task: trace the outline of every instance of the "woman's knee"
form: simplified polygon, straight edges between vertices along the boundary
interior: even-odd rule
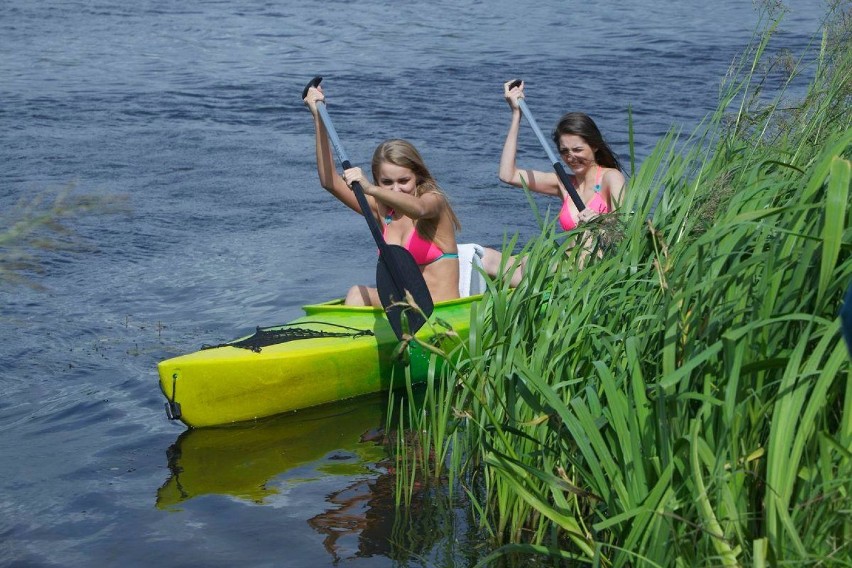
[[[351,287],[347,293],[344,303],[351,306],[365,306],[370,305],[370,300],[368,288],[367,286],[360,285],[356,285]]]
[[[483,247],[484,253],[482,259],[482,266],[487,275],[491,277],[497,277],[502,256],[500,252],[494,249],[486,247]]]
[[[346,296],[344,303],[345,305],[356,306],[381,306],[381,302],[376,288],[363,285],[357,285],[350,288]]]

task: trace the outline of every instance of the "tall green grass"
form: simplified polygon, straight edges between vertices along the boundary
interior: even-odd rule
[[[849,194],[852,147],[849,106],[852,51],[848,42],[834,43],[826,32],[811,89],[799,106],[768,99],[756,77],[771,33],[763,34],[727,78],[717,111],[690,137],[671,132],[634,174],[621,212],[585,228],[608,245],[579,271],[578,254],[545,217],[542,234],[522,249],[528,260],[523,282],[512,292],[504,282],[490,281],[486,300],[473,316],[470,340],[447,355],[455,362],[432,374],[424,406],[407,414],[400,426],[417,440],[400,442],[397,460],[407,460],[398,491],[410,493],[414,479],[447,483],[464,491],[480,526],[497,548],[482,564],[504,555],[528,555],[608,566],[851,565],[852,399],[850,363],[836,316],[852,271]],[[839,16],[848,27],[848,7]]]

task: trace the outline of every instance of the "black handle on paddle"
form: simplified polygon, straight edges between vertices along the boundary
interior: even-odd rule
[[[322,76],[315,76],[306,86],[303,90],[302,95],[303,101],[307,96],[308,92],[311,87],[318,87],[322,80]]]
[[[519,107],[538,138],[541,145],[547,154],[560,181],[578,210],[578,212],[583,211],[586,207],[570,180],[561,161],[552,150],[546,138],[538,126],[527,105],[524,98],[518,98]],[[520,78],[510,82],[509,89],[520,86],[521,82]]]

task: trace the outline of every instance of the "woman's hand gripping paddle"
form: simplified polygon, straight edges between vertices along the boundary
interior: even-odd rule
[[[555,155],[543,133],[538,126],[523,98],[518,98],[518,104],[522,113],[534,131],[541,145],[547,154],[560,181],[579,212],[583,211],[586,207],[570,180],[566,172],[560,159]],[[520,85],[522,81],[518,79],[509,84],[509,89],[514,88]]]
[[[376,279],[379,298],[384,308],[391,326],[398,339],[402,340],[404,331],[413,335],[425,322],[434,309],[433,301],[420,269],[409,251],[400,246],[387,244],[359,182],[353,182],[351,186],[379,250],[379,259],[377,264]],[[324,104],[320,101],[317,105],[318,113],[343,169],[348,169],[352,167],[338,137]],[[323,78],[318,76],[311,80],[303,91],[302,98],[306,98],[309,88],[318,86]],[[407,291],[420,311],[405,304]],[[405,326],[402,316],[406,315]]]

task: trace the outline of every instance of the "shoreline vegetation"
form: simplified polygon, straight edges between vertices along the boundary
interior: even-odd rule
[[[626,212],[585,228],[609,243],[603,254],[576,271],[577,250],[567,252],[552,219],[542,219],[542,235],[523,246],[529,262],[522,283],[512,292],[505,283],[491,281],[484,303],[473,315],[469,341],[449,349],[427,345],[450,361],[430,376],[420,404],[390,397],[401,417],[394,425],[398,504],[404,512],[416,493],[441,486],[449,501],[461,502],[492,551],[478,565],[708,566],[849,565],[852,538],[852,398],[850,362],[837,317],[844,291],[852,280],[852,211],[850,207],[852,16],[848,1],[831,5],[808,93],[796,105],[784,100],[784,81],[779,94],[767,93],[766,73],[799,72],[803,60],[770,61],[766,51],[777,21],[755,39],[723,82],[718,110],[687,138],[672,130],[631,177]]]

